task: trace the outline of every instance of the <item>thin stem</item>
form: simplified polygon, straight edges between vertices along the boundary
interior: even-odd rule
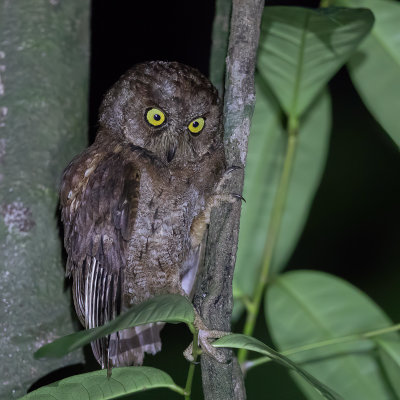
[[[285,356],[289,356],[295,354],[306,351],[338,344],[348,342],[368,339],[377,336],[389,333],[400,330],[400,324],[396,324],[396,325],[367,332],[358,334],[354,334],[326,340],[298,347],[281,352],[281,354]],[[243,368],[244,371],[247,371],[252,368],[265,363],[272,361],[270,357],[261,357],[254,360],[248,361],[244,363]]]
[[[400,330],[400,323],[386,328],[383,328],[367,332],[363,334],[359,334],[365,338],[368,338],[384,334]]]
[[[175,386],[170,386],[169,389],[183,396],[185,396],[185,390],[181,387],[177,385],[173,385]]]
[[[271,215],[271,219],[268,227],[267,238],[264,251],[263,262],[261,270],[260,278],[256,287],[253,298],[251,302],[251,306],[247,305],[247,315],[243,333],[251,336],[254,330],[262,298],[267,282],[273,254],[277,241],[285,206],[294,159],[297,142],[298,121],[297,118],[290,118],[288,122],[288,140],[283,168],[274,203]],[[239,362],[242,363],[246,360],[248,350],[240,349],[238,355]]]
[[[198,346],[198,330],[195,330],[193,334],[193,345],[192,352],[193,360],[190,364],[187,377],[186,384],[184,392],[184,396],[185,400],[190,400],[191,394],[192,386],[196,364],[196,361],[200,353],[200,350]]]

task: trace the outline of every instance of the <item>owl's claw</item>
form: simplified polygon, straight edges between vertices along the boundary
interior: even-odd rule
[[[193,342],[191,342],[189,346],[184,350],[183,354],[187,361],[191,362],[190,363],[196,364],[199,363],[194,361],[193,352]]]
[[[244,168],[240,166],[231,165],[233,166],[228,167],[225,172],[225,174],[228,174],[236,170],[239,170]]]
[[[235,171],[242,170],[243,170],[243,167],[239,166],[229,166],[225,171],[217,186],[215,190],[215,193],[219,193],[223,191],[222,189],[226,183],[231,177],[231,173]]]
[[[235,193],[231,193],[231,197],[232,196],[245,202],[246,202],[245,198],[239,194]]]

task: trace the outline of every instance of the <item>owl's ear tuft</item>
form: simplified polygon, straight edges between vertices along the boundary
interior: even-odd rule
[[[124,107],[126,103],[129,99],[129,93],[127,89],[122,85],[118,84],[118,81],[106,94],[103,100],[99,110],[99,121],[100,127],[106,128],[110,129],[114,131],[120,130],[124,123]]]

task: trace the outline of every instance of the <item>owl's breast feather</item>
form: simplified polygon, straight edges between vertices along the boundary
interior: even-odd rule
[[[204,196],[194,186],[187,186],[185,190],[179,190],[172,185],[163,187],[159,187],[145,170],[141,175],[140,196],[135,223],[128,247],[127,264],[125,268],[125,283],[126,289],[129,294],[131,304],[139,302],[155,294],[168,293],[181,293],[181,281],[182,269],[191,249],[191,228],[193,221],[200,212],[205,202]]]

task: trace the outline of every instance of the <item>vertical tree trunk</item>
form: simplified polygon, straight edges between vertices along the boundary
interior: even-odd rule
[[[69,291],[65,289],[61,242],[57,222],[58,184],[62,170],[73,155],[85,146],[87,135],[87,107],[89,51],[89,0],[28,0],[22,1],[0,0],[0,291],[1,295],[0,318],[1,323],[0,353],[1,399],[19,398],[33,382],[56,368],[82,360],[81,353],[75,353],[62,360],[35,361],[32,356],[33,352],[46,343],[73,330]]]
[[[255,102],[254,75],[261,17],[264,4],[264,0],[233,0],[228,51],[226,63],[226,71],[224,101],[225,129],[225,144],[228,166],[234,165],[244,167],[246,162],[248,138],[250,131],[250,124]],[[212,213],[205,258],[205,274],[195,296],[195,303],[207,325],[213,329],[229,331],[232,308],[232,281],[237,249],[241,206],[239,202],[235,204],[224,204]],[[245,391],[240,369],[235,358],[226,364],[221,364],[206,355],[202,355],[201,362],[204,395],[206,400],[245,399]],[[227,193],[243,193],[243,169],[241,173],[235,173],[226,189]]]
[[[217,0],[216,2],[212,33],[212,43],[210,55],[210,79],[214,85],[218,90],[220,97],[223,98],[225,77],[226,69],[225,62],[227,54],[229,38],[229,33],[232,5],[232,0]]]

